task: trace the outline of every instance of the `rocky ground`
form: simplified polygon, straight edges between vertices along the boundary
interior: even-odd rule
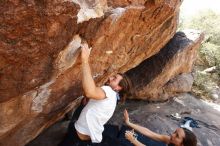
[[[123,125],[123,109],[127,108],[131,118],[131,120],[142,125],[147,127],[152,130],[160,133],[169,134],[173,132],[180,125],[181,121],[174,118],[170,115],[178,113],[182,118],[188,116],[195,119],[199,123],[200,128],[193,128],[193,130],[196,135],[198,139],[198,146],[220,146],[220,123],[219,125],[220,117],[220,106],[203,101],[187,93],[188,94],[182,94],[165,103],[148,103],[144,101],[137,101],[131,100],[122,105],[118,105],[116,110],[110,122],[110,123],[119,125]],[[34,140],[25,146],[54,146],[58,144],[63,137],[66,131],[69,121],[60,121],[52,126],[41,134]]]

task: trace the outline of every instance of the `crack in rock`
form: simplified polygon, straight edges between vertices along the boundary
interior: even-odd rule
[[[31,109],[36,112],[39,113],[43,111],[43,107],[47,101],[50,96],[51,90],[49,87],[51,87],[49,86],[55,82],[53,80],[41,86],[40,87],[37,91],[37,93],[35,97],[34,96],[33,101]]]

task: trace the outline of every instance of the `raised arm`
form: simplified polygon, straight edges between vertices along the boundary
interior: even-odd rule
[[[170,137],[166,135],[164,135],[158,134],[152,131],[147,128],[141,126],[133,123],[131,122],[130,122],[128,113],[126,109],[125,108],[124,115],[124,119],[126,124],[130,127],[144,135],[154,140],[163,142],[167,144],[169,143],[170,139]]]
[[[98,100],[103,99],[106,97],[105,93],[102,89],[101,87],[97,87],[92,76],[92,75],[89,63],[89,58],[91,49],[89,48],[87,44],[84,43],[81,48],[81,52],[82,68],[82,81],[83,89],[85,93],[86,97],[91,98],[89,99],[94,99]]]

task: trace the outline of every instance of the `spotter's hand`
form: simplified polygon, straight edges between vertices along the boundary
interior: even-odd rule
[[[126,109],[124,111],[124,120],[127,125],[129,125],[130,124],[129,115]]]
[[[133,142],[136,138],[134,136],[134,130],[129,131],[128,129],[125,133],[125,138],[131,142],[132,144]]]

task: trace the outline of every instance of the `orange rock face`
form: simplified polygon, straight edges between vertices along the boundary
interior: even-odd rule
[[[177,27],[179,8],[180,4],[179,0],[154,0],[150,1],[138,0],[131,1],[117,0],[112,1],[101,0],[85,1],[83,2],[75,0],[30,0],[26,1],[16,0],[8,0],[0,3],[0,146],[10,146],[14,145],[21,146],[34,138],[43,130],[58,120],[62,118],[64,114],[74,107],[77,103],[77,98],[82,95],[80,61],[78,58],[80,51],[79,47],[82,41],[87,41],[89,45],[93,48],[90,61],[94,77],[98,85],[102,84],[108,76],[117,72],[124,72],[136,66],[144,60],[159,52],[162,47],[173,37]]]

